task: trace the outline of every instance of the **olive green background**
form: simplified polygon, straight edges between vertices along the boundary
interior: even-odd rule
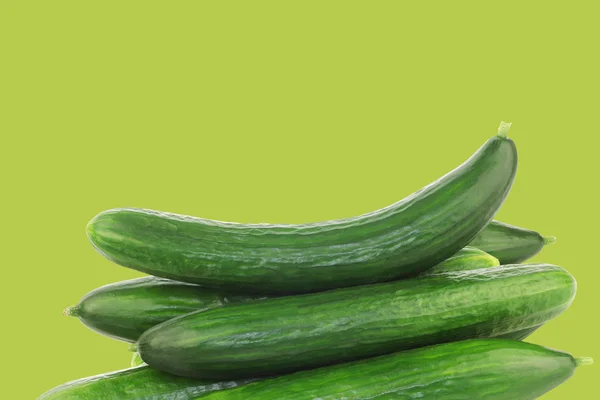
[[[466,2],[334,1],[178,1],[81,1],[5,1],[0,4],[0,106],[2,289],[2,360],[5,370],[1,398],[31,399],[61,382],[128,366],[127,345],[94,334],[76,320],[61,316],[61,311],[94,287],[141,275],[109,263],[90,247],[84,231],[87,221],[104,209],[126,206],[143,207],[230,221],[296,223],[353,216],[385,206],[407,195],[458,165],[495,133],[501,119],[514,122],[510,135],[518,145],[520,163],[516,184],[497,218],[559,237],[557,243],[535,259],[567,267],[579,280],[579,294],[571,309],[530,338],[533,342],[600,359],[597,316],[600,297],[597,227],[599,223],[597,191],[600,71],[598,7],[594,2],[572,1],[556,7],[541,1]],[[588,367],[543,399],[595,399],[599,367]]]

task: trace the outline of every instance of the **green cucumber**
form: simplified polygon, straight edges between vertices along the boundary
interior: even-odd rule
[[[441,272],[458,271],[464,271],[482,268],[488,268],[500,266],[500,263],[498,259],[482,250],[472,247],[466,247],[436,266],[426,271],[425,274],[433,274]]]
[[[139,354],[137,351],[132,353],[131,366],[132,367],[136,367],[145,364],[139,355]]]
[[[503,335],[543,324],[568,308],[575,296],[576,282],[568,272],[559,267],[545,264],[503,266],[468,271],[446,272],[395,282],[334,290],[321,293],[285,297],[234,305],[185,315],[165,322],[146,331],[139,339],[137,348],[143,361],[156,369],[182,376],[222,379],[272,375],[375,356],[406,349],[444,342]]]
[[[69,307],[64,311],[65,315],[76,316],[89,328],[99,333],[113,338],[130,342],[135,342],[143,332],[156,325],[169,319],[198,310],[219,307],[226,304],[263,298],[259,296],[230,294],[216,290],[154,277],[144,277],[136,279],[106,285],[92,291],[82,298],[76,306]]]
[[[571,377],[578,366],[590,364],[592,360],[588,358],[575,358],[569,354],[527,343],[505,340],[489,339],[459,342],[429,347],[356,362],[307,371],[253,383],[237,388],[211,393],[201,399],[206,400],[305,400],[390,399],[405,400],[418,399],[441,400],[532,400],[551,390]]]
[[[155,277],[145,277],[106,285],[94,290],[83,297],[76,306],[69,307],[64,311],[65,315],[76,316],[89,328],[108,337],[130,342],[135,342],[143,332],[156,325],[169,319],[201,309],[206,310],[229,304],[268,298],[266,296],[235,294]],[[467,247],[435,267],[427,271],[464,270],[497,266],[497,259],[480,250]]]
[[[251,382],[251,380],[218,382],[212,381],[203,381],[178,377],[162,373],[147,366],[142,366],[81,379],[63,384],[41,395],[37,400],[182,400],[193,399],[210,392],[232,388]]]
[[[492,221],[484,230],[477,235],[470,245],[478,248],[498,258],[502,264],[509,264],[520,263],[534,256],[540,252],[544,246],[555,242],[557,238],[550,236],[543,236],[537,232],[496,221]]]
[[[450,257],[470,242],[492,219],[510,190],[517,168],[517,152],[514,142],[505,136],[510,124],[502,124],[498,134],[484,144],[470,159],[443,177],[401,201],[379,210],[356,217],[333,221],[296,225],[247,224],[229,223],[141,209],[116,209],[103,212],[91,220],[87,227],[87,234],[94,247],[104,256],[115,263],[153,275],[237,292],[242,291],[266,294],[283,294],[313,292],[342,287],[388,281],[418,274]]]

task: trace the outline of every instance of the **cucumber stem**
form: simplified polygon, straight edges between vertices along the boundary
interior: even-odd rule
[[[132,343],[129,347],[128,349],[129,351],[134,353],[137,352],[138,348],[137,343]]]
[[[576,365],[579,367],[584,366],[588,366],[594,364],[594,362],[593,358],[589,357],[579,357],[575,359]]]
[[[509,130],[512,124],[513,123],[510,123],[502,121],[498,129],[498,134],[497,134],[499,137],[506,138]]]
[[[544,236],[543,239],[544,245],[548,245],[552,244],[556,242],[556,237],[552,236]]]
[[[63,315],[68,316],[78,317],[79,315],[79,307],[77,306],[71,306],[64,309],[63,314]]]

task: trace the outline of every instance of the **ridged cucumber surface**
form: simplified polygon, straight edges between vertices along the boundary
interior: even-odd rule
[[[236,387],[247,383],[251,380],[218,382],[212,381],[203,381],[178,377],[157,371],[147,366],[138,367],[85,378],[66,383],[51,390],[41,395],[37,400],[184,400],[193,399],[211,392]]]
[[[144,277],[106,285],[92,291],[82,298],[77,305],[65,309],[64,314],[77,317],[90,329],[109,337],[129,342],[135,342],[144,331],[169,319],[199,310],[206,310],[231,304],[254,300],[266,299],[268,296],[226,293],[222,291],[155,277]],[[425,273],[474,269],[498,266],[498,261],[494,257],[478,249],[466,247],[453,256]]]
[[[559,267],[546,264],[504,266],[467,271],[445,272],[402,281],[335,290],[321,293],[270,299],[193,313],[167,321],[148,330],[140,337],[137,347],[142,359],[154,368],[182,376],[222,379],[271,375],[375,356],[402,350],[444,342],[503,335],[541,325],[561,313],[571,304],[576,292],[576,282],[568,272]]]
[[[107,285],[94,290],[83,297],[76,306],[69,307],[63,312],[67,315],[78,317],[87,327],[101,334],[117,339],[130,342],[135,342],[143,332],[156,325],[169,319],[198,310],[204,310],[222,306],[226,304],[265,298],[261,296],[230,294],[222,291],[155,277],[144,277],[137,279],[129,280]]]
[[[502,264],[507,264],[520,263],[531,258],[540,252],[544,246],[555,242],[555,237],[549,236],[543,236],[537,232],[496,221],[492,221],[484,230],[477,235],[470,245],[478,248],[498,258]]]
[[[344,364],[292,374],[249,384],[238,388],[211,393],[201,399],[206,400],[346,400],[351,399],[412,400],[416,399],[439,400],[533,400],[554,388],[571,377],[578,366],[590,363],[591,359],[581,358],[577,359],[569,354],[527,343],[504,340],[491,339],[458,342],[389,355],[348,364]]]
[[[517,152],[514,142],[506,137],[509,124],[502,124],[498,134],[488,141],[467,161],[443,177],[401,201],[379,210],[356,217],[325,222],[295,225],[245,224],[229,223],[141,209],[116,209],[99,213],[87,226],[88,237],[96,249],[107,258],[121,265],[156,276],[230,290],[268,294],[305,293],[392,280],[418,274],[450,257],[470,242],[492,219],[510,190],[517,168]]]

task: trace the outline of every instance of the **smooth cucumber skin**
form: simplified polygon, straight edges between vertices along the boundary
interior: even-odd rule
[[[78,317],[87,327],[101,334],[117,339],[130,342],[135,342],[143,332],[156,325],[169,319],[198,310],[204,310],[222,306],[226,304],[247,301],[264,297],[262,296],[242,295],[225,293],[221,290],[217,290],[155,277],[145,277],[137,279],[124,281],[104,286],[94,290],[83,297],[75,307],[70,307],[65,310],[65,314]]]
[[[378,357],[349,364],[344,364],[306,371],[253,383],[237,388],[213,393],[201,398],[205,400],[347,400],[351,399],[404,400],[424,399],[429,400],[532,400],[551,390],[572,376],[577,366],[576,361],[571,355],[528,343],[495,339],[451,343]]]
[[[213,381],[203,381],[178,377],[162,373],[147,366],[141,366],[133,368],[76,380],[57,387],[41,395],[37,400],[184,400],[193,399],[213,391],[236,387],[250,382],[250,380],[217,382]]]
[[[436,266],[426,271],[424,274],[432,274],[440,272],[459,271],[473,270],[473,269],[497,267],[501,264],[498,259],[482,250],[472,247],[466,247]]]
[[[496,221],[492,221],[488,226],[477,235],[470,245],[478,248],[494,256],[500,260],[501,264],[509,264],[520,263],[538,254],[549,241],[553,243],[553,238],[545,238],[537,232]]]
[[[215,221],[142,209],[116,209],[102,212],[90,221],[86,230],[90,241],[101,254],[118,264],[156,276],[230,290],[269,294],[305,293],[392,280],[418,274],[450,257],[470,242],[492,219],[510,190],[517,168],[517,152],[513,141],[505,137],[497,136],[489,140],[466,162],[438,180],[401,201],[376,211],[356,217],[326,222],[296,225],[240,224]]]
[[[270,299],[225,307],[187,315],[167,321],[147,331],[140,337],[137,347],[144,362],[160,370],[182,376],[218,379],[273,375],[376,356],[402,350],[445,342],[497,336],[541,325],[561,313],[571,304],[576,292],[576,282],[568,272],[559,267],[546,264],[504,266],[467,271],[447,272],[402,281],[335,290],[321,293]]]

